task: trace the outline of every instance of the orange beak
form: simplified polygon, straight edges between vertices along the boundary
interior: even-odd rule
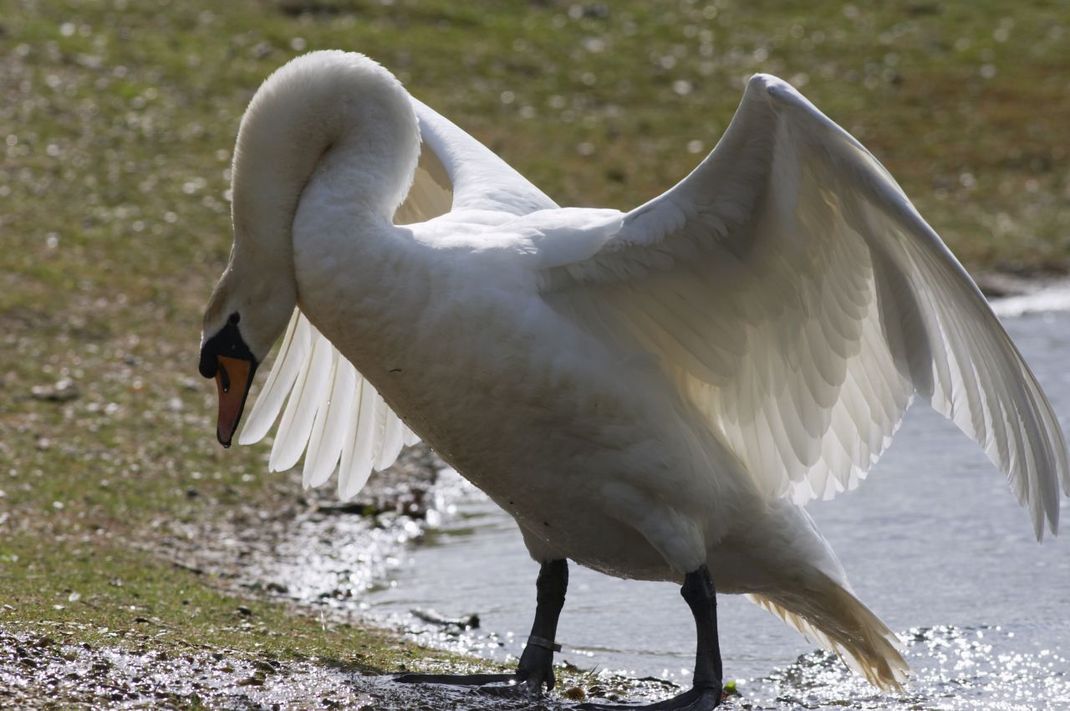
[[[217,385],[219,404],[217,426],[217,439],[225,447],[229,447],[240,420],[256,368],[254,363],[245,359],[222,356],[217,356],[218,367],[215,377]]]

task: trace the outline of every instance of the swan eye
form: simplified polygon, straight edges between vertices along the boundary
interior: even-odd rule
[[[245,360],[255,364],[259,363],[243,339],[237,324],[240,320],[239,314],[235,312],[228,319],[225,325],[214,335],[206,341],[201,351],[199,363],[199,371],[206,379],[215,377],[220,367],[218,357],[222,356]]]

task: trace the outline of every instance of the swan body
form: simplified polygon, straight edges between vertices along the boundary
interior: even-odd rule
[[[464,132],[410,96],[386,70],[359,54],[318,51],[290,62],[264,82],[242,121],[234,162],[234,252],[206,313],[201,371],[221,380],[220,440],[228,444],[257,365],[286,328],[282,349],[238,440],[247,444],[263,438],[281,414],[270,467],[288,469],[304,454],[305,485],[322,486],[336,470],[340,496],[355,496],[373,470],[391,465],[402,446],[423,439],[515,519],[536,562],[570,559],[613,576],[686,582],[693,571],[708,569],[720,592],[744,593],[831,650],[878,686],[898,686],[907,670],[891,632],[851,594],[842,566],[799,504],[855,487],[889,443],[913,397],[922,397],[982,445],[1031,512],[1037,535],[1058,525],[1059,487],[1070,493],[1064,437],[1040,388],[969,277],[874,157],[787,84],[762,74],[750,80],[736,118],[713,153],[676,187],[633,211],[562,208]],[[226,371],[245,352],[251,366],[240,389]]]

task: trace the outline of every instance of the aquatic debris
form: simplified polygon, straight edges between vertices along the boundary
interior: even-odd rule
[[[435,610],[411,609],[411,614],[418,619],[425,622],[447,628],[456,628],[457,632],[480,628],[480,619],[478,614],[473,613],[459,617],[451,618],[443,615]]]

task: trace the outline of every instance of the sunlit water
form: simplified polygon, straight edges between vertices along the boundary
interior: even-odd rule
[[[807,507],[841,558],[858,596],[903,637],[913,676],[905,696],[881,696],[776,619],[737,596],[719,598],[719,620],[726,677],[739,679],[744,700],[762,708],[925,708],[1070,709],[1070,541],[1050,538],[1037,545],[1027,513],[1017,505],[1003,478],[974,443],[920,403],[913,408],[890,450],[858,491]],[[454,509],[391,573],[392,581],[366,597],[372,612],[420,632],[409,610],[433,609],[448,617],[478,612],[481,627],[456,639],[465,648],[495,659],[518,655],[531,623],[537,567],[527,555],[514,522],[475,490],[461,494]],[[565,646],[561,657],[577,666],[666,678],[687,685],[694,647],[693,623],[675,585],[616,580],[573,565],[568,596],[557,639]],[[1024,314],[1005,323],[1063,419],[1070,421],[1070,313]]]

